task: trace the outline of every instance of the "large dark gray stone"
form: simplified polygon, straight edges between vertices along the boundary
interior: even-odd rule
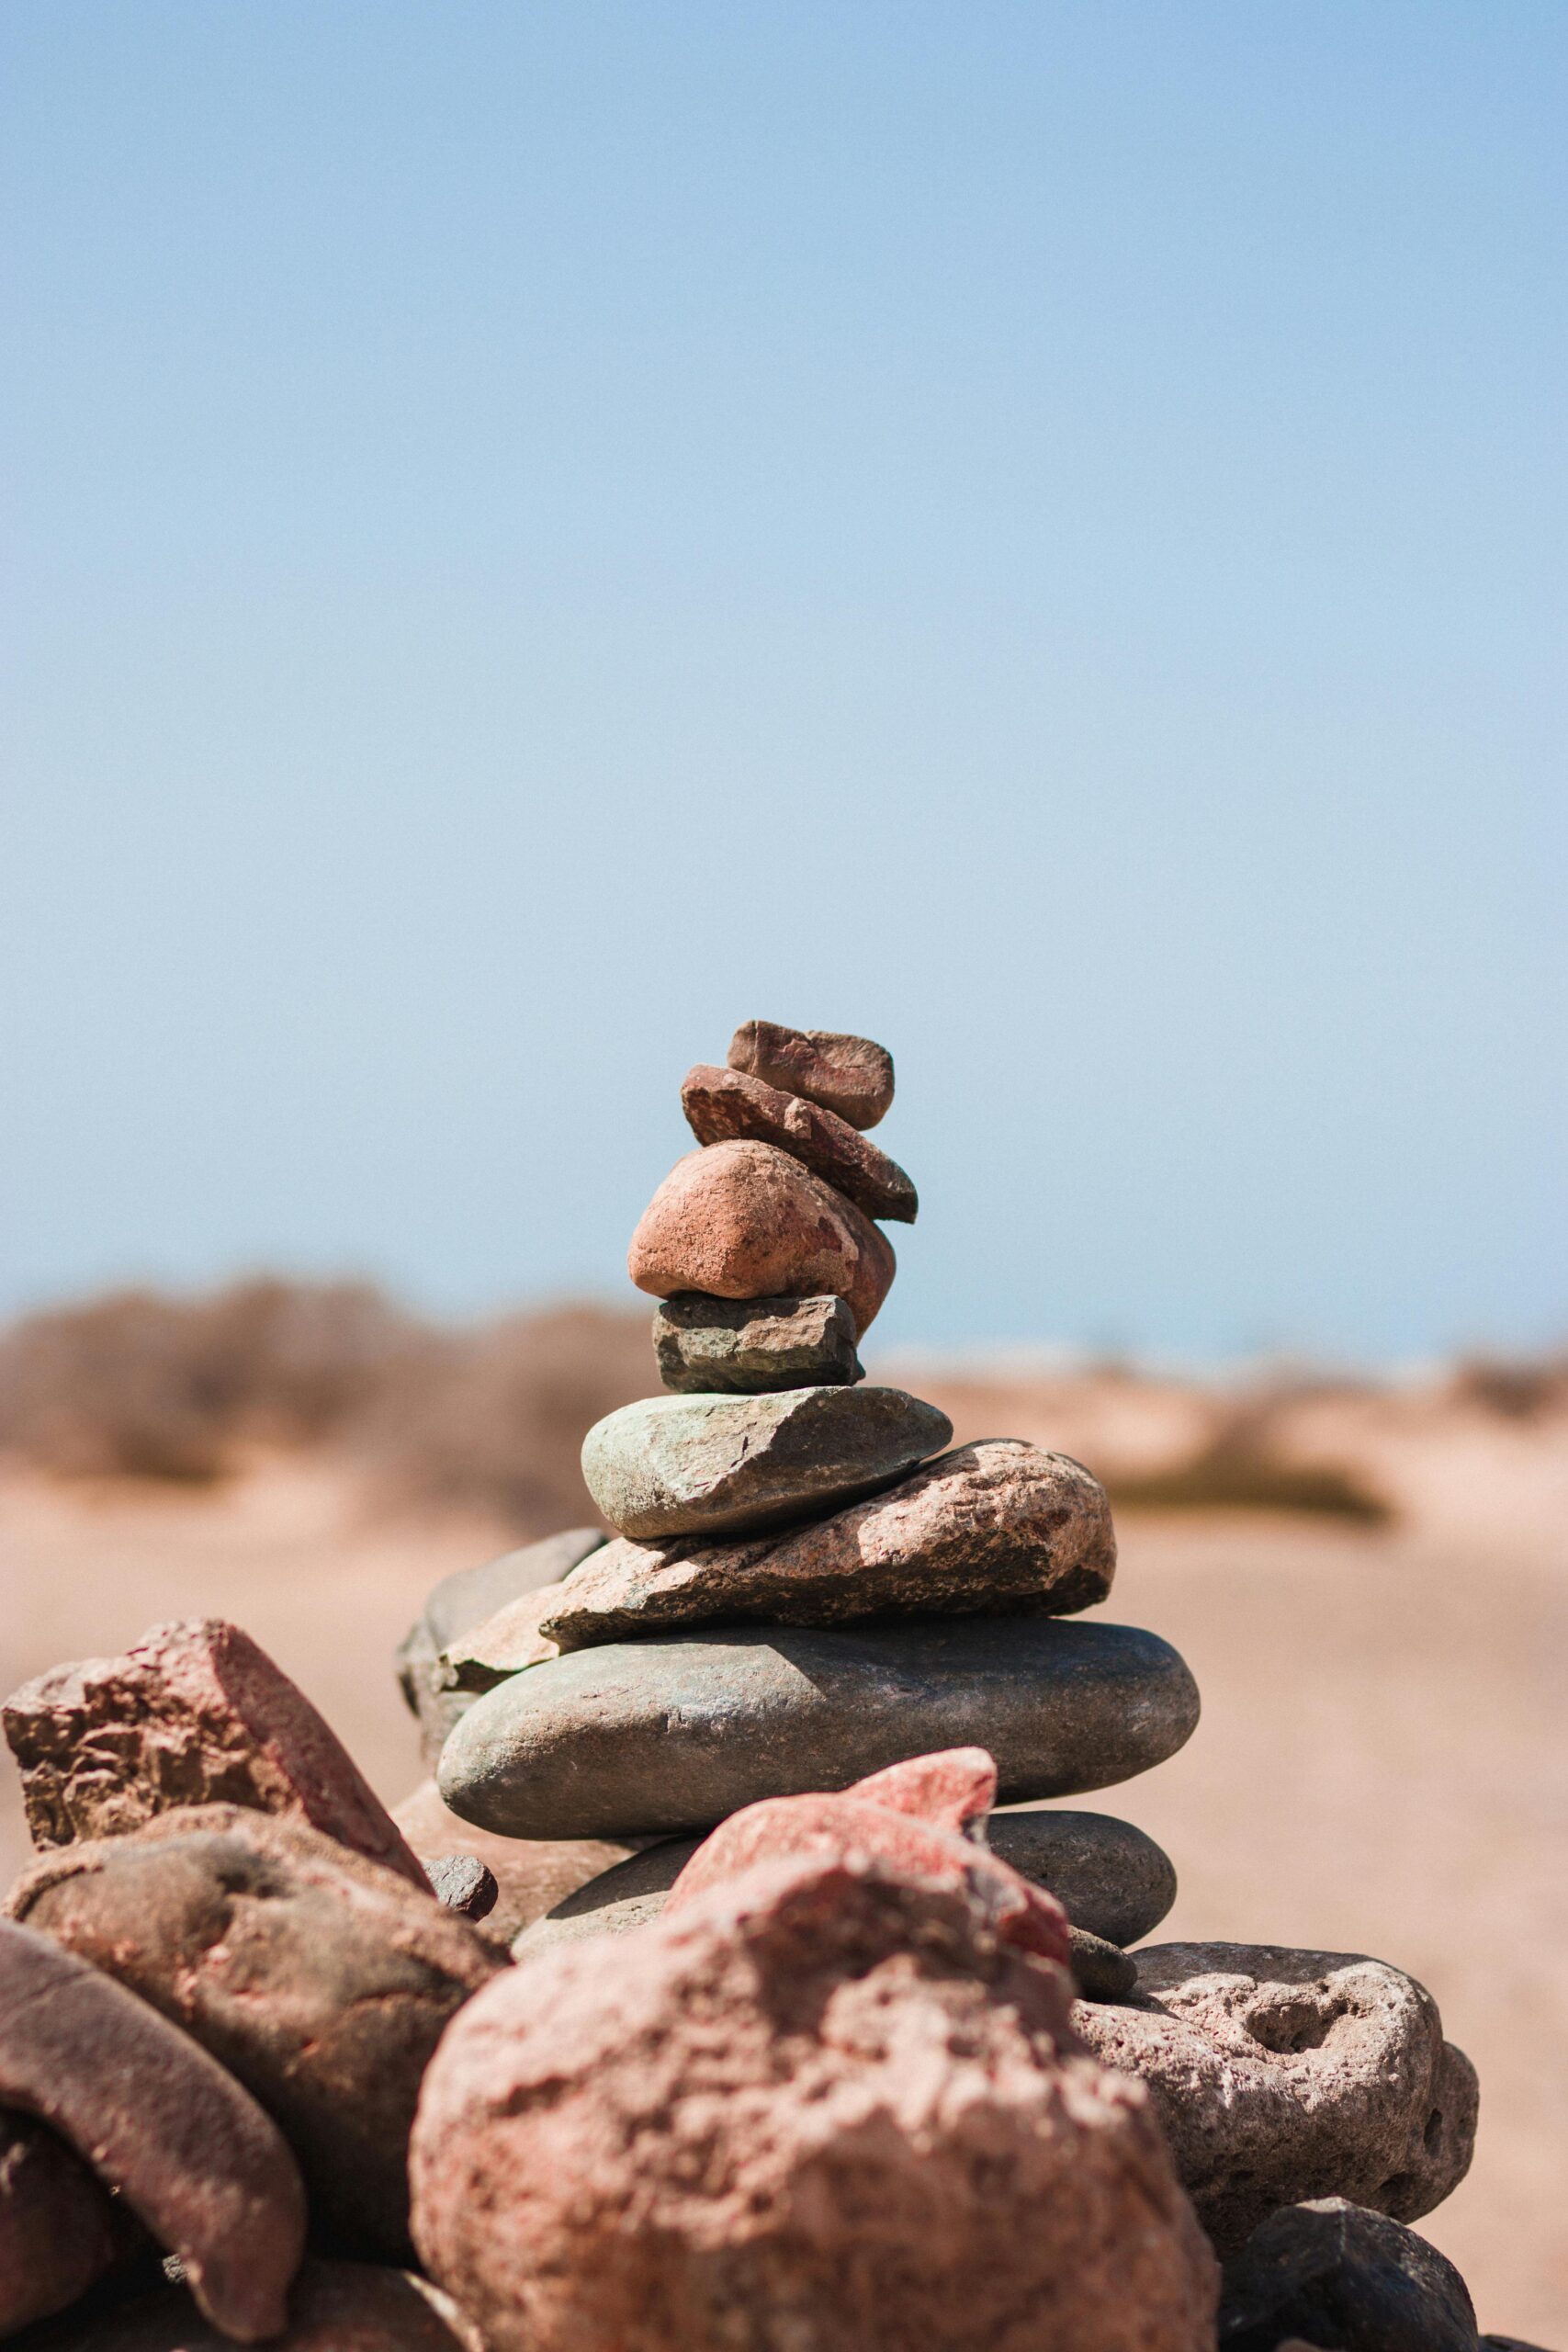
[[[639,1400],[604,1418],[590,1430],[582,1447],[582,1476],[598,1508],[623,1534],[641,1539],[745,1532],[831,1510],[886,1487],[950,1443],[953,1425],[940,1409],[895,1388],[818,1385],[759,1395],[669,1395]]]
[[[660,1304],[652,1326],[655,1353],[663,1386],[673,1393],[767,1393],[805,1385],[850,1385],[864,1378],[856,1351],[854,1318],[845,1300],[830,1293],[805,1298],[777,1297],[734,1301],[691,1292]]]
[[[1187,1667],[1170,1645],[1141,1629],[1026,1618],[973,1618],[852,1631],[735,1628],[696,1638],[667,1636],[578,1652],[517,1674],[477,1700],[446,1745],[437,1777],[444,1799],[457,1815],[504,1836],[546,1838],[644,1836],[699,1830],[761,1797],[840,1788],[905,1758],[958,1746],[983,1746],[996,1758],[1003,1802],[1070,1794],[1131,1779],[1178,1750],[1198,1721],[1198,1693]]]
[[[1340,2352],[1477,2352],[1477,2332],[1472,2300],[1457,2269],[1428,2242],[1387,2216],[1335,2198],[1285,2207],[1264,2222],[1225,2267],[1219,2326],[1220,2352],[1272,2352],[1289,2335]]]
[[[1172,1907],[1177,1887],[1175,1870],[1155,1841],[1123,1820],[1092,1812],[1043,1808],[994,1813],[987,1824],[986,1844],[1021,1874],[1058,1895],[1074,1926],[1115,1945],[1127,1945],[1150,1932]],[[625,1932],[659,1916],[676,1877],[702,1840],[691,1838],[661,1842],[625,1860],[575,1890],[526,1928],[513,1946],[518,1954],[591,1934]]]
[[[423,1609],[395,1653],[399,1680],[408,1707],[419,1719],[426,1761],[433,1762],[453,1726],[471,1702],[471,1693],[452,1686],[441,1668],[441,1653],[451,1641],[482,1623],[520,1595],[561,1579],[607,1539],[602,1528],[574,1528],[448,1575],[431,1590]]]

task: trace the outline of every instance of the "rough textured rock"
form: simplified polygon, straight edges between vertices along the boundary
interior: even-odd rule
[[[760,1864],[802,1854],[825,1858],[867,1855],[905,1874],[956,1889],[976,1905],[999,1940],[1066,1965],[1069,1951],[1066,1917],[1059,1904],[963,1831],[966,1825],[983,1823],[996,1794],[995,1763],[983,1749],[963,1748],[908,1760],[841,1791],[763,1800],[733,1815],[699,1845],[672,1887],[666,1908],[671,1917],[700,1903],[712,1889]]]
[[[764,1142],[790,1153],[872,1218],[913,1223],[919,1211],[914,1183],[898,1165],[838,1114],[810,1101],[780,1090],[745,1072],[699,1064],[689,1072],[682,1086],[682,1106],[696,1139],[705,1147],[740,1138]]]
[[[282,2333],[270,2339],[268,2352],[479,2352],[456,2307],[439,2290],[402,2270],[356,2263],[315,2260],[305,2263],[289,2291],[288,2320]],[[26,2352],[224,2352],[225,2338],[205,2323],[186,2290],[169,2285],[110,2310],[71,2315],[28,2344]]]
[[[226,1802],[295,1818],[423,1886],[420,1864],[335,1736],[299,1690],[245,1633],[220,1619],[174,1622],[152,1628],[120,1658],[88,1660],[55,1668],[14,1692],[4,1707],[4,1729],[21,1770],[28,1826],[39,1849],[128,1832],[172,1807]]]
[[[446,1908],[471,1921],[484,1919],[494,1910],[499,1895],[499,1883],[487,1865],[471,1853],[457,1853],[427,1860],[423,1865],[436,1900]]]
[[[1282,2335],[1294,2334],[1313,2345],[1336,2347],[1336,2352],[1477,2352],[1476,2324],[1469,2292],[1454,2266],[1420,2236],[1382,2214],[1335,2198],[1286,2207],[1265,2221],[1224,2269],[1219,2335],[1221,2352],[1275,2352]]]
[[[497,1837],[455,1815],[444,1804],[433,1778],[423,1781],[394,1810],[394,1817],[426,1866],[450,1856],[475,1857],[489,1868],[497,1882],[498,1894],[494,1908],[481,1923],[481,1932],[505,1945],[577,1889],[626,1859],[630,1849],[616,1840],[536,1841]]]
[[[33,2322],[66,2309],[114,2266],[126,2247],[125,2218],[92,2172],[62,2140],[40,2124],[16,2115],[0,2114],[0,2336],[8,2336]]]
[[[662,1396],[637,1401],[602,1419],[589,1430],[582,1446],[582,1475],[596,1505],[623,1535],[652,1540],[773,1528],[883,1489],[952,1441],[952,1424],[939,1408],[889,1386],[820,1385],[756,1396]]]
[[[470,1702],[468,1696],[442,1678],[438,1661],[446,1646],[519,1596],[566,1577],[606,1538],[597,1527],[571,1529],[448,1576],[434,1587],[396,1654],[399,1679],[407,1704],[419,1719],[426,1761],[433,1764],[452,1727]]]
[[[728,1067],[750,1074],[773,1088],[821,1104],[859,1131],[874,1127],[885,1116],[894,1099],[894,1066],[886,1049],[865,1038],[847,1034],[802,1030],[771,1023],[751,1020],[734,1033],[727,1057]]]
[[[695,1291],[737,1300],[835,1294],[845,1298],[863,1335],[886,1296],[897,1268],[892,1246],[879,1229],[843,1196],[775,1146],[738,1140],[700,1149],[683,1158],[661,1184],[634,1233],[627,1261],[630,1279],[638,1289],[662,1298]]]
[[[693,1292],[660,1303],[653,1318],[654,1349],[661,1383],[671,1392],[755,1394],[807,1385],[852,1385],[865,1376],[855,1351],[855,1326],[846,1300],[831,1293],[802,1298],[783,1297],[734,1301]]]
[[[684,2352],[718,2343],[738,2352],[1201,2352],[1213,2344],[1214,2272],[1139,2088],[1083,2060],[1066,2033],[1062,1972],[999,1944],[957,1893],[902,1881],[872,1861],[805,1859],[747,1872],[634,1940],[541,1955],[490,1988],[455,2022],[427,2075],[411,2154],[417,2243],[433,2274],[456,2289],[495,2352]]]
[[[854,1631],[737,1628],[699,1637],[661,1636],[575,1653],[514,1676],[478,1700],[452,1735],[441,1758],[437,1782],[454,1812],[502,1835],[654,1837],[705,1827],[763,1796],[844,1786],[908,1755],[936,1747],[983,1746],[997,1758],[1002,1802],[1072,1793],[1134,1777],[1179,1749],[1197,1722],[1198,1694],[1183,1661],[1167,1644],[1142,1629],[1040,1619],[968,1617]]]
[[[1074,1927],[1119,1946],[1134,1942],[1156,1928],[1175,1902],[1177,1874],[1153,1838],[1111,1815],[1053,1808],[993,1814],[987,1826],[987,1845],[1024,1877],[1055,1894]],[[531,1923],[518,1941],[517,1956],[586,1935],[624,1932],[660,1916],[674,1881],[701,1841],[687,1838],[665,1841],[636,1853],[568,1894]]]
[[[1082,1999],[1103,2002],[1122,2001],[1135,1989],[1138,1972],[1137,1960],[1111,1942],[1075,1927],[1069,1930],[1068,1963],[1077,1991]]]
[[[114,1979],[189,2034],[262,2104],[290,2142],[310,2193],[314,2234],[339,2249],[395,2258],[407,2250],[406,2144],[422,2074],[450,2016],[504,1963],[473,1928],[395,1875],[295,1823],[216,1806],[167,1815],[127,1838],[77,1845],[32,1866],[11,1891],[9,1912]]]
[[[1112,1583],[1116,1555],[1110,1505],[1100,1483],[1077,1463],[1020,1441],[999,1440],[967,1445],[938,1456],[880,1494],[804,1526],[732,1543],[614,1541],[593,1555],[558,1587],[544,1587],[467,1637],[465,1658],[488,1668],[488,1681],[562,1652],[682,1626],[755,1621],[819,1626],[867,1617],[996,1613],[1003,1610],[1068,1615],[1103,1600]]]
[[[1463,2054],[1444,2041],[1437,2007],[1424,1988],[1393,1966],[1360,1956],[1252,1946],[1168,1944],[1140,1951],[1138,1992],[1124,2006],[1082,2009],[1077,2030],[1101,2058],[1149,2085],[1185,2185],[1212,2239],[1223,2252],[1234,2248],[1276,2208],[1322,2197],[1344,2197],[1404,2222],[1439,2204],[1464,2175],[1472,2152],[1477,2098],[1474,2073]]]
[[[275,2335],[284,2324],[286,2293],[305,2244],[305,2195],[294,2160],[276,2128],[252,2097],[205,2051],[125,1988],[30,1928],[0,1919],[0,2107],[35,2116],[64,2139],[181,2262],[200,2310],[229,2336],[250,2343]]]

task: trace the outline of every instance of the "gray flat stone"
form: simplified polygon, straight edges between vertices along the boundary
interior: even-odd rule
[[[500,1834],[534,1839],[667,1835],[708,1827],[739,1807],[768,1796],[840,1788],[907,1757],[976,1744],[996,1757],[1003,1803],[1068,1794],[1131,1779],[1179,1749],[1196,1724],[1200,1702],[1190,1673],[1175,1650],[1150,1632],[1121,1626],[1014,1617],[931,1621],[856,1631],[736,1628],[701,1637],[664,1636],[578,1652],[521,1672],[478,1699],[448,1738],[437,1774],[444,1801],[462,1817]]]
[[[606,1540],[603,1529],[576,1527],[449,1575],[432,1589],[421,1612],[396,1652],[398,1678],[408,1707],[419,1718],[426,1762],[433,1762],[454,1724],[471,1702],[471,1694],[452,1687],[440,1668],[440,1655],[449,1643],[491,1618],[507,1603],[522,1594],[560,1580]]]
[[[660,1375],[665,1388],[674,1393],[764,1393],[807,1385],[853,1385],[864,1377],[856,1351],[855,1320],[845,1300],[830,1293],[800,1299],[785,1297],[731,1300],[689,1292],[660,1304],[653,1319],[653,1340]]]
[[[994,1813],[987,1826],[987,1843],[1003,1860],[1059,1897],[1076,1928],[1118,1947],[1151,1932],[1172,1906],[1177,1887],[1175,1870],[1156,1842],[1128,1823],[1098,1813],[1053,1808]],[[670,1888],[702,1840],[690,1838],[661,1842],[626,1859],[573,1891],[525,1929],[513,1947],[519,1955],[588,1935],[627,1932],[660,1916]]]
[[[666,1396],[641,1400],[604,1418],[589,1431],[582,1447],[582,1475],[596,1505],[623,1534],[642,1539],[759,1531],[829,1510],[889,1485],[951,1442],[953,1426],[938,1408],[891,1387],[816,1385],[756,1396]]]

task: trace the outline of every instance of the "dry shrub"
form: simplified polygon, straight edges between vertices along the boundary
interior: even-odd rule
[[[1452,1400],[1505,1419],[1530,1420],[1568,1406],[1568,1357],[1533,1361],[1475,1356],[1459,1363],[1448,1385]]]
[[[1388,1502],[1371,1489],[1348,1465],[1296,1461],[1280,1449],[1272,1428],[1273,1408],[1253,1407],[1234,1413],[1205,1443],[1182,1461],[1151,1472],[1105,1481],[1113,1503],[1121,1508],[1174,1510],[1245,1510],[1326,1515],[1369,1525],[1384,1524],[1393,1515]]]

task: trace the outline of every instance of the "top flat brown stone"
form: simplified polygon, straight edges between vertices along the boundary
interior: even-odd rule
[[[85,1660],[53,1668],[16,1690],[3,1706],[4,1731],[20,1768],[29,1830],[39,1849],[130,1832],[169,1809],[221,1801],[297,1819],[429,1891],[423,1871],[400,1833],[331,1729],[299,1689],[243,1630],[219,1618],[156,1625],[119,1658]]]
[[[773,1145],[795,1158],[855,1204],[868,1217],[913,1223],[918,1212],[918,1196],[912,1182],[899,1166],[837,1114],[739,1070],[698,1064],[688,1074],[682,1086],[682,1105],[693,1132],[704,1146],[745,1137]]]
[[[819,1103],[859,1131],[873,1127],[885,1116],[894,1099],[894,1063],[886,1049],[869,1039],[848,1034],[804,1030],[753,1019],[736,1030],[726,1058],[731,1069],[746,1072],[780,1091]]]

